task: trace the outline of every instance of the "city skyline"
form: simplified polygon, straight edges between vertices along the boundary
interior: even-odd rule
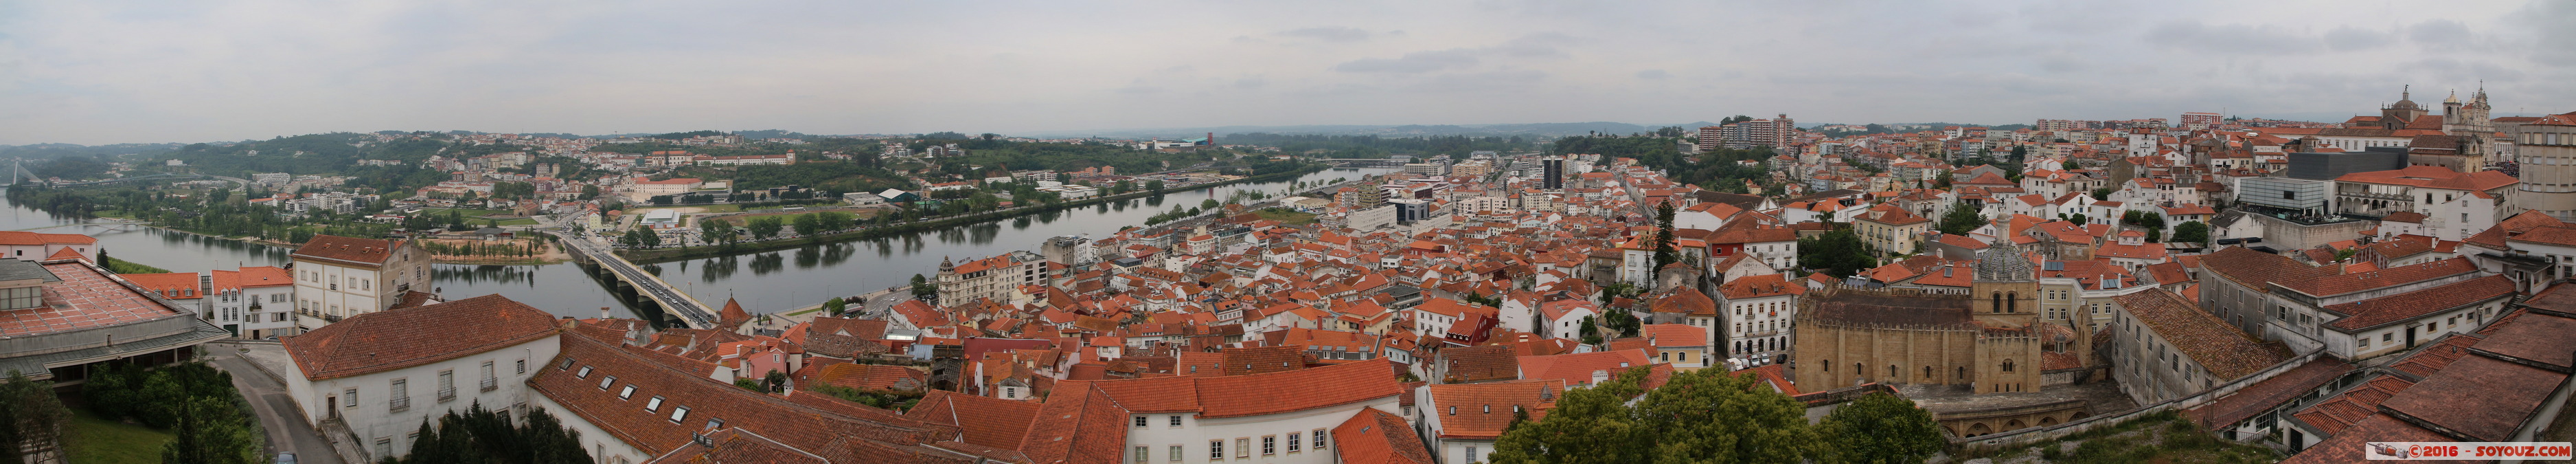
[[[2332,122],[2393,102],[2404,85],[2427,104],[2483,85],[2497,100],[2497,115],[2536,114],[2576,102],[2576,90],[2546,84],[2576,78],[2576,32],[2546,26],[2576,21],[2576,3],[2544,2],[2450,5],[2436,12],[2406,11],[2396,3],[2227,4],[2228,19],[2193,18],[2215,7],[2025,3],[1868,6],[1669,4],[1615,9],[1535,3],[1094,6],[812,5],[708,11],[622,4],[377,6],[250,3],[132,7],[75,4],[0,4],[0,75],[0,94],[18,104],[0,110],[0,144],[197,142],[325,132],[400,129],[603,134],[772,128],[819,134],[955,131],[1055,134],[1162,127],[1693,121],[1787,113],[1803,121],[2016,124],[2038,119],[2129,119],[2199,111]]]

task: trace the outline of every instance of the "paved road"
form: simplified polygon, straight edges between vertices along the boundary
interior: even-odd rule
[[[338,464],[343,462],[325,439],[308,426],[282,384],[255,368],[237,352],[222,348],[210,356],[215,366],[231,374],[235,385],[244,395],[259,417],[259,421],[266,432],[268,443],[265,456],[274,457],[277,453],[292,452],[297,455],[299,463]]]

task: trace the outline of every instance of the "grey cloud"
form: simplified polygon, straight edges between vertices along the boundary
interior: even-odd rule
[[[2373,49],[2388,45],[2394,42],[2394,37],[2390,34],[2384,32],[2357,28],[2347,26],[2337,28],[2326,33],[2323,38],[2327,46],[2334,51],[2353,51]]]
[[[1516,38],[1501,45],[1491,48],[1491,50],[1508,56],[1522,58],[1563,57],[1567,55],[1557,47],[1574,44],[1576,40],[1571,37],[1555,33],[1536,33]]]
[[[2544,64],[2563,66],[2576,65],[2576,27],[2568,27],[2576,22],[2576,2],[2537,2],[2507,16],[2506,23],[2532,31],[2535,42],[2529,45],[2532,59]]]
[[[2409,38],[2418,44],[2445,47],[2456,47],[2469,45],[2474,37],[2469,28],[2460,22],[2449,20],[2430,20],[2411,26],[2408,30]],[[2562,27],[2576,27],[2576,25],[2562,25]]]
[[[1495,71],[1444,74],[1436,76],[1424,83],[1423,88],[1437,90],[1473,90],[1520,86],[1544,80],[1548,73],[1535,70],[1499,70]]]
[[[1280,32],[1275,34],[1282,36],[1314,39],[1332,42],[1355,42],[1367,40],[1371,34],[1365,30],[1348,27],[1313,27]]]
[[[1666,79],[1670,77],[1670,73],[1661,69],[1650,69],[1637,72],[1634,76],[1641,79],[1651,79],[1655,80]]]
[[[2309,53],[2317,50],[2321,44],[2317,39],[2288,31],[2283,27],[2272,25],[2252,25],[2232,24],[2211,26],[2195,21],[2178,21],[2161,24],[2150,29],[2145,37],[2149,42],[2157,45],[2204,52],[2246,54],[2271,54],[2276,55]]]
[[[1266,80],[1260,77],[1248,77],[1238,79],[1233,82],[1233,87],[1238,89],[1249,90],[1262,88],[1267,84]]]
[[[1334,71],[1366,73],[1386,72],[1391,73],[1418,73],[1473,66],[1479,62],[1475,51],[1461,48],[1457,49],[1408,53],[1398,58],[1389,59],[1379,58],[1371,58],[1348,61],[1332,67]]]

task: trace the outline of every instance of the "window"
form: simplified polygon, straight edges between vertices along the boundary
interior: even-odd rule
[[[675,406],[674,411],[670,419],[674,423],[680,423],[686,417],[690,410],[687,406]]]
[[[1134,427],[1141,428],[1147,427],[1148,420],[1147,416],[1140,415],[1133,418]]]
[[[622,400],[629,399],[636,390],[636,386],[629,384],[621,389],[618,397]]]
[[[1183,445],[1170,445],[1168,451],[1168,459],[1172,462],[1178,462],[1182,460],[1183,450]]]
[[[1274,435],[1260,437],[1262,440],[1261,450],[1263,455],[1267,456],[1276,454],[1276,446],[1278,437]]]
[[[2389,333],[2383,333],[2381,339],[2382,342],[2388,342],[2393,341],[2393,332]]]
[[[1291,453],[1301,452],[1301,433],[1293,432],[1287,435],[1287,451]]]
[[[575,360],[571,358],[567,357],[558,367],[559,370],[568,369],[574,364]]]
[[[407,394],[407,379],[401,378],[390,380],[389,401],[389,408],[394,411],[398,411],[407,410],[409,405]]]
[[[1149,461],[1150,448],[1146,446],[1133,446],[1133,461],[1139,463],[1144,463]]]
[[[1182,427],[1183,423],[1183,416],[1179,415],[1170,415],[1168,418],[1169,427]]]
[[[663,401],[665,397],[661,396],[654,396],[648,400],[648,404],[644,408],[649,412],[656,411]]]
[[[30,286],[0,290],[0,309],[17,309],[34,308],[43,305],[41,296],[42,286]]]
[[[527,362],[524,358],[519,360],[515,361],[516,367],[516,373],[521,374],[525,374],[527,371]]]
[[[353,408],[357,406],[359,402],[359,395],[357,389],[352,388],[345,390],[342,396],[346,402],[342,407],[347,408]]]
[[[1222,440],[1211,440],[1209,443],[1209,460],[1219,460],[1223,459],[1224,443]]]
[[[1476,446],[1465,446],[1465,460],[1468,462],[1478,462],[1478,450]]]
[[[1327,448],[1328,443],[1328,438],[1326,429],[1315,429],[1311,432],[1314,442],[1312,447],[1319,450]]]
[[[599,389],[606,390],[616,382],[616,376],[604,376],[602,381],[599,384]]]
[[[577,378],[587,378],[587,376],[592,370],[592,366],[583,366],[576,374]]]
[[[1235,445],[1236,452],[1234,457],[1238,458],[1249,458],[1251,447],[1249,438],[1237,438]]]
[[[441,400],[453,399],[455,391],[453,383],[453,371],[451,369],[438,371],[438,395]]]
[[[375,440],[376,449],[380,456],[389,456],[392,454],[391,437],[380,437]]]
[[[486,361],[481,364],[482,379],[490,379],[495,378],[494,365],[493,361]]]

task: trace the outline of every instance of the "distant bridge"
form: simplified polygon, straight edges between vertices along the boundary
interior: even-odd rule
[[[102,185],[136,182],[166,180],[197,179],[214,179],[246,184],[247,180],[201,174],[164,173],[144,176],[126,177],[93,181],[52,183],[51,186],[62,187]]]
[[[1369,159],[1321,159],[1317,161],[1329,163],[1336,167],[1350,168],[1363,167],[1403,167],[1406,163],[1398,160],[1381,158]]]
[[[714,328],[718,323],[716,311],[665,281],[617,255],[606,247],[585,239],[549,231],[578,263],[593,264],[590,268],[597,276],[614,281],[621,297],[650,303],[665,314],[661,319],[676,328]]]

